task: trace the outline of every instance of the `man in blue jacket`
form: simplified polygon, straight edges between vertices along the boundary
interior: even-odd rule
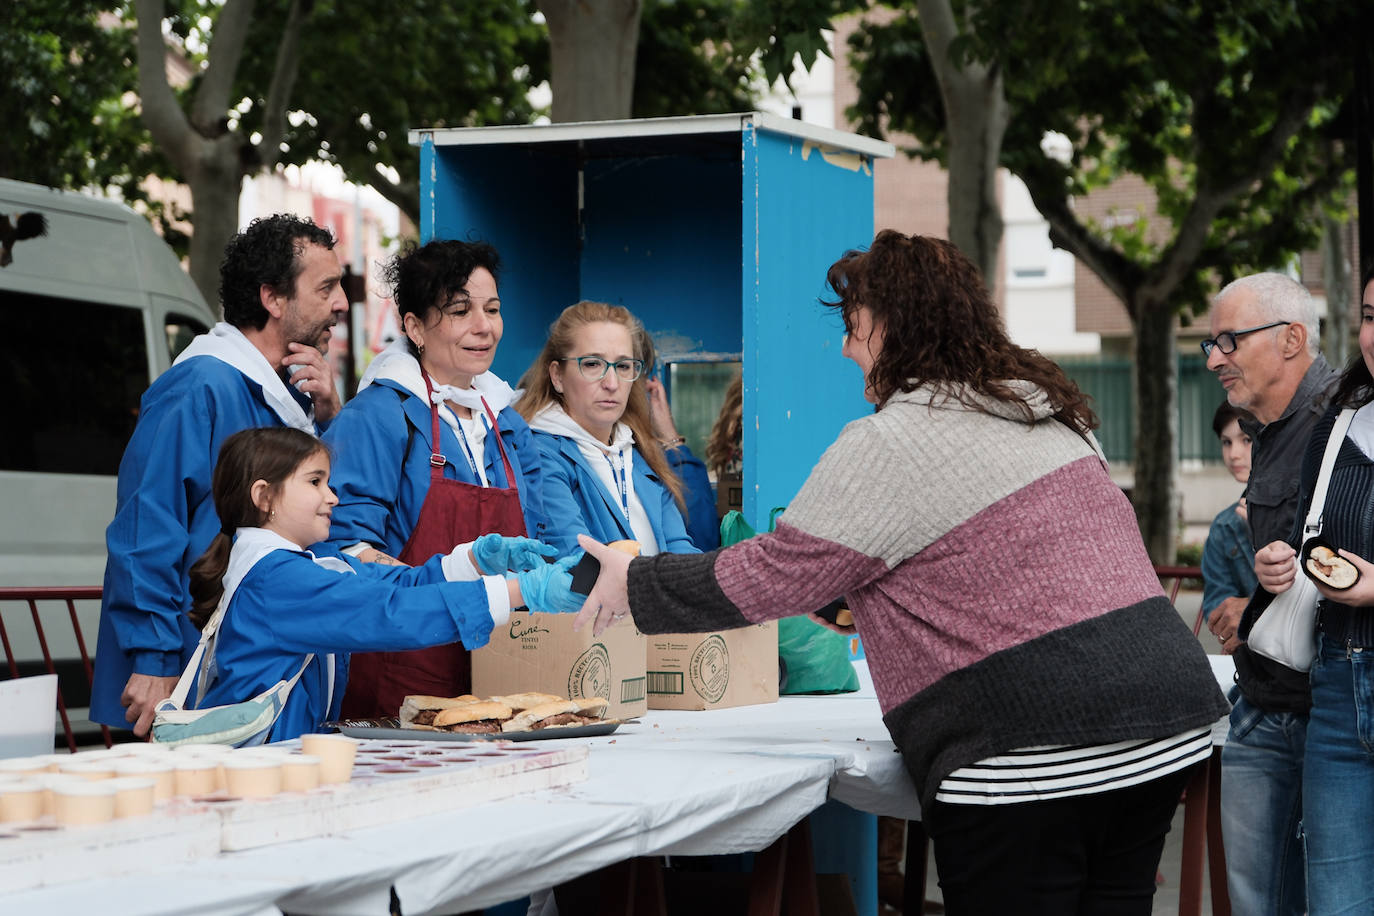
[[[147,734],[157,703],[169,696],[199,636],[184,612],[189,608],[188,570],[220,529],[211,494],[211,476],[222,440],[242,428],[288,424],[314,434],[341,409],[331,370],[324,357],[336,318],[348,308],[332,234],[309,220],[283,214],[256,221],[230,241],[220,268],[223,321],[194,341],[143,395],[138,423],[119,466],[116,511],[106,535],[108,553],[91,704],[91,719],[112,726],[131,725],[137,735]]]

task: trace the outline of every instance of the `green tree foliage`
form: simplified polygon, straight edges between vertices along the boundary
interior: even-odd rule
[[[417,223],[419,218],[419,150],[409,142],[408,131],[422,127],[459,127],[530,122],[536,113],[527,99],[528,89],[548,77],[547,33],[531,17],[534,5],[520,0],[491,0],[479,4],[448,0],[414,0],[401,4],[374,4],[353,0],[316,0],[301,41],[301,59],[280,161],[299,164],[313,159],[337,164],[351,181],[375,187]],[[263,12],[254,21],[234,97],[252,100],[242,119],[249,130],[259,130],[276,51],[273,33],[280,25]]]
[[[11,0],[0,5],[0,73],[4,88],[0,98],[0,176],[60,188],[117,188],[124,200],[149,202],[140,184],[147,173],[165,174],[168,165],[152,152],[132,98],[136,88],[132,18],[123,4],[107,0]]]
[[[691,3],[672,0],[645,0],[641,18],[632,107],[634,117],[654,117],[678,115],[713,114],[748,110],[755,103],[751,85],[756,70],[751,60],[753,45],[737,47],[731,40],[730,28],[736,14],[746,5],[738,0],[706,0]]]
[[[1238,275],[1283,264],[1298,251],[1316,246],[1323,209],[1337,208],[1351,179],[1351,161],[1333,153],[1332,138],[1345,136],[1354,46],[1360,39],[1357,6],[1337,0],[1277,3],[1266,0],[1118,0],[1092,3],[1071,0],[963,5],[965,27],[950,54],[1001,68],[1010,115],[1000,162],[1024,181],[1050,226],[1052,243],[1073,253],[1121,299],[1135,328],[1137,384],[1136,506],[1147,545],[1155,558],[1172,556],[1176,463],[1173,321],[1200,316],[1217,284]],[[921,24],[909,5],[893,19],[860,27],[851,42],[861,98],[851,113],[863,131],[901,131],[917,137],[916,155],[943,161],[960,152],[949,145],[946,115],[933,79]],[[1158,218],[1089,220],[1076,211],[1073,200],[1130,174],[1140,177],[1153,192]],[[1068,156],[1052,159],[1041,146],[1048,131],[1068,138]]]

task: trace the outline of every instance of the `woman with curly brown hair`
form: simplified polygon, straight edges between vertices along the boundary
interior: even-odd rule
[[[602,562],[602,573],[577,622],[602,628],[628,611],[644,633],[703,631],[753,624],[845,595],[864,643],[884,719],[920,794],[948,913],[1150,913],[1158,861],[1189,766],[1209,756],[1211,726],[1227,709],[1205,655],[1162,592],[1140,538],[1132,508],[1112,480],[1091,432],[1095,420],[1080,390],[1050,361],[1011,342],[973,264],[947,241],[884,231],[866,251],[850,251],[830,268],[828,280],[848,334],[842,353],[863,369],[865,393],[877,411],[850,423],[821,459],[773,532],[708,555],[630,558],[583,538],[582,545]]]

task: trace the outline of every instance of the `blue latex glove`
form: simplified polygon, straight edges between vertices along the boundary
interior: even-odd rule
[[[586,597],[571,591],[572,581],[570,570],[578,558],[570,556],[551,564],[543,563],[532,569],[516,573],[514,577],[518,581],[525,606],[531,611],[539,613],[576,613],[581,609]]]
[[[518,571],[535,569],[546,564],[543,558],[557,556],[557,548],[526,537],[507,537],[494,533],[481,536],[473,542],[472,551],[480,569],[484,574],[495,575],[510,570]]]

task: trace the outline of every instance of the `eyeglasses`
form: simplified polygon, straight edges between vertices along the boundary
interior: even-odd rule
[[[625,359],[613,362],[597,356],[564,357],[557,361],[563,362],[576,361],[581,376],[587,381],[598,382],[613,368],[618,378],[631,383],[640,377],[644,368],[644,361],[639,359]]]
[[[1209,356],[1214,347],[1220,350],[1221,354],[1230,354],[1236,350],[1238,339],[1243,336],[1256,332],[1280,326],[1290,325],[1291,321],[1277,321],[1262,325],[1235,331],[1228,331],[1220,333],[1214,338],[1204,339],[1199,343],[1205,356]]]

